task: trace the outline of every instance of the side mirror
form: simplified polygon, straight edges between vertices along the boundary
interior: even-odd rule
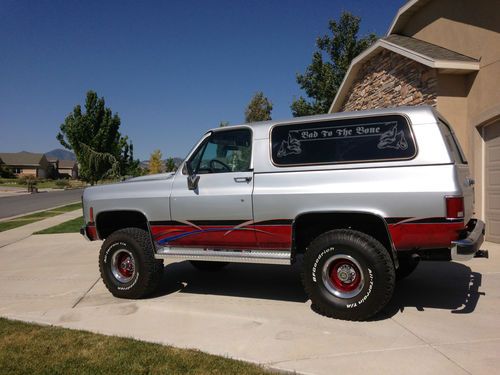
[[[185,164],[188,175],[187,179],[188,189],[191,190],[195,190],[198,188],[198,184],[200,177],[196,175],[196,174],[191,167],[189,161],[185,163]]]
[[[198,183],[200,179],[200,176],[194,175],[188,175],[187,179],[188,189],[191,190],[196,190],[198,187]]]

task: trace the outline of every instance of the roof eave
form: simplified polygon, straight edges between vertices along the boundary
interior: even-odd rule
[[[375,43],[355,58],[352,61],[348,69],[340,86],[329,110],[328,113],[338,112],[340,105],[341,100],[338,98],[344,98],[351,84],[359,69],[359,64],[378,50],[378,41]]]
[[[440,69],[448,71],[453,71],[458,74],[465,74],[479,70],[479,62],[474,61],[438,60],[421,54],[389,42],[385,40],[380,39],[369,48],[359,55],[353,60],[335,97],[329,110],[329,113],[337,112],[339,109],[359,69],[359,65],[372,55],[382,49],[386,49],[415,61],[434,69]]]
[[[399,9],[391,24],[386,36],[392,35],[390,34],[399,33],[400,29],[411,16],[414,12],[423,6],[431,0],[413,0],[409,1]]]

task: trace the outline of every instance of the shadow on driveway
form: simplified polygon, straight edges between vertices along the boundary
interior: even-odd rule
[[[202,272],[197,270],[186,261],[167,265],[164,271],[163,279],[160,287],[153,297],[161,297],[175,292],[230,296],[265,299],[303,303],[307,302],[308,298],[303,290],[300,278],[301,263],[297,262],[293,267],[272,265],[238,264],[234,263],[221,270],[214,272]],[[482,277],[480,273],[472,272],[470,268],[460,263],[446,262],[422,262],[413,274],[397,283],[395,292],[392,299],[383,311],[371,320],[382,320],[390,318],[399,312],[403,312],[406,307],[414,307],[419,311],[423,312],[427,309],[440,309],[449,310],[454,314],[467,314],[474,311],[480,296],[485,294],[479,291]]]
[[[187,261],[183,262],[170,264],[165,267],[161,286],[153,297],[157,297],[179,291],[183,293],[204,294],[231,296],[287,301],[305,303],[308,298],[303,290],[300,278],[300,267],[297,263],[293,266],[246,264],[233,263],[218,271],[210,272],[203,272],[196,269]]]
[[[406,307],[413,307],[422,312],[428,309],[440,309],[449,310],[453,314],[468,314],[474,311],[481,295],[486,295],[478,290],[482,281],[482,274],[473,271],[468,267],[460,263],[448,262],[425,262],[420,263],[415,272],[405,279],[398,282],[393,298],[386,307],[374,320],[379,320],[389,318],[399,312],[403,312]]]

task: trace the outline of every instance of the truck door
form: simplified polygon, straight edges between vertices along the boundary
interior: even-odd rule
[[[170,200],[172,222],[163,230],[164,234],[158,241],[159,245],[170,246],[243,249],[256,248],[257,242],[253,224],[252,196],[253,188],[253,172],[251,168],[252,150],[252,132],[250,128],[237,128],[239,129],[215,131],[202,142],[186,162],[184,170],[177,173],[174,180]]]

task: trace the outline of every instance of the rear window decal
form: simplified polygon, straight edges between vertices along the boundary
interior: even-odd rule
[[[279,125],[273,128],[271,135],[273,160],[275,164],[282,165],[311,164],[327,163],[405,159],[411,158],[415,155],[416,149],[409,125],[404,117],[395,115],[377,118],[340,120],[301,124]]]

